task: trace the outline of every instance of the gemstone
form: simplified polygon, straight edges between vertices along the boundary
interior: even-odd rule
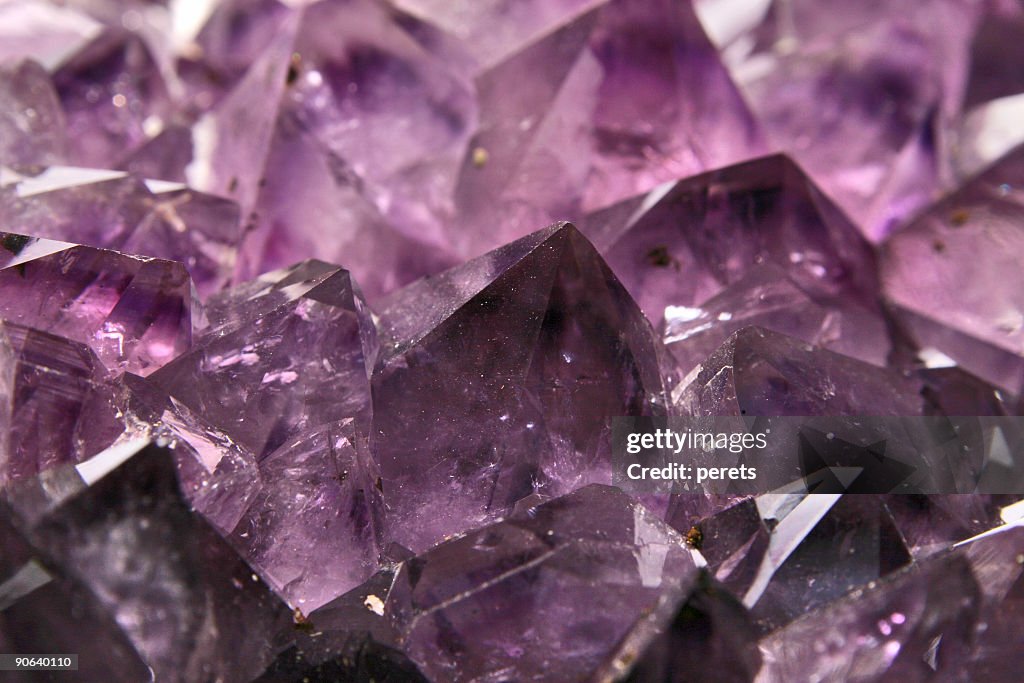
[[[252,286],[244,284],[220,293],[211,307],[224,323],[199,335],[190,351],[170,362],[148,378],[176,401],[203,417],[261,459],[307,429],[354,417],[365,432],[370,413],[369,372],[376,354],[376,335],[367,310],[347,271],[300,263],[293,269],[269,274]],[[231,323],[232,307],[238,315],[235,324]]]
[[[782,269],[773,265],[756,266],[739,280],[698,306],[666,306],[663,339],[678,364],[680,375],[685,375],[707,357],[733,333],[745,327],[755,326],[789,335],[813,345],[881,366],[886,364],[890,347],[886,323],[879,313],[838,298],[824,305],[816,302],[795,284]]]
[[[649,648],[626,679],[630,683],[654,683],[684,676],[686,681],[703,682],[740,683],[753,680],[761,667],[761,655],[757,646],[758,634],[745,608],[727,591],[703,573],[696,588],[665,631]]]
[[[112,251],[7,233],[0,233],[0,286],[7,295],[0,304],[0,316],[19,324],[38,328],[88,345],[111,372],[125,370],[147,375],[187,349],[191,343],[192,309],[192,288],[189,276],[181,264],[152,258],[134,257]]]
[[[205,296],[223,287],[230,279],[236,266],[237,250],[242,236],[238,208],[233,202],[168,183],[146,182],[125,173],[66,167],[50,167],[20,174],[4,169],[0,174],[0,218],[9,231],[179,261],[187,268],[200,294]]]
[[[850,594],[827,607],[811,613],[772,633],[760,642],[765,664],[758,676],[765,681],[819,680],[842,679],[854,674],[866,680],[895,679],[920,680],[932,677],[950,680],[962,679],[970,639],[978,614],[979,587],[968,562],[961,557],[946,557],[930,563],[913,566]]]
[[[378,555],[377,530],[381,511],[376,477],[366,449],[365,436],[358,431],[351,420],[317,427],[290,440],[258,462],[262,485],[229,538],[243,556],[289,604],[307,614],[356,587],[368,578],[376,568]]]
[[[82,463],[78,471],[98,476],[85,489],[67,499],[52,512],[31,523],[7,512],[3,516],[12,522],[47,568],[73,587],[71,600],[95,600],[102,618],[95,626],[103,630],[112,620],[155,676],[171,681],[219,678],[225,681],[248,681],[268,664],[275,650],[267,635],[276,632],[288,618],[288,611],[218,535],[190,510],[179,490],[172,458],[166,450],[144,443],[119,456],[120,465],[104,464],[105,474]],[[57,622],[53,628],[62,629],[63,612],[32,614],[36,620]],[[78,632],[77,644],[89,650],[92,627]]]
[[[586,483],[610,482],[609,420],[612,416],[665,414],[656,341],[649,324],[588,241],[570,224],[552,226],[433,278],[418,281],[396,294],[380,317],[386,341],[373,380],[374,418],[371,447],[380,469],[384,498],[390,512],[386,537],[418,552],[449,535],[490,521],[510,510],[517,500],[538,491],[550,496],[566,493]],[[502,344],[502,354],[492,353],[494,343]]]
[[[88,347],[70,340],[3,320],[0,324],[0,487],[11,481],[30,479],[39,473],[63,463],[77,462],[102,450],[119,435],[114,410],[104,403],[106,370]]]
[[[584,680],[621,675],[642,648],[667,622],[696,582],[698,571],[680,536],[618,490],[602,486],[590,486],[442,544],[400,565],[384,614],[395,623],[405,650],[431,680],[465,681],[502,677],[515,680]]]
[[[147,129],[158,128],[171,112],[170,96],[159,67],[146,42],[136,35],[122,29],[108,28],[64,62],[52,77],[67,120],[68,144],[68,159],[74,166],[109,167],[148,139]]]
[[[653,188],[664,182],[765,152],[759,130],[719,60],[689,5],[658,0],[640,4],[614,0],[602,3],[555,26],[547,34],[484,71],[476,79],[480,103],[480,127],[463,162],[456,195],[460,213],[477,225],[489,221],[497,226],[496,236],[504,241],[521,236],[533,225],[579,216]],[[478,238],[471,251],[495,245],[469,230],[463,239]],[[488,26],[493,17],[482,12],[480,27]],[[522,84],[510,91],[508,82]]]
[[[879,240],[929,201],[948,175],[942,151],[942,132],[959,113],[976,13],[971,4],[952,0],[935,3],[926,9],[912,2],[861,4],[854,8],[838,2],[798,2],[775,6],[748,29],[733,38],[729,68],[772,141],[796,159],[872,240]]]
[[[0,67],[0,165],[15,166],[52,163],[58,160],[64,151],[64,119],[54,87],[48,74],[37,62],[27,60],[17,63]]]
[[[910,416],[923,414],[923,402],[919,382],[890,369],[873,366],[777,333],[749,326],[735,333],[692,373],[692,380],[679,394],[677,405],[684,414],[703,415],[795,416],[842,415]]]
[[[1016,256],[1024,246],[1024,234],[1020,220],[1023,214],[1021,188],[1024,181],[1024,147],[1019,147],[1000,162],[924,212],[918,219],[898,232],[883,247],[880,263],[882,284],[886,296],[919,346],[937,350],[971,373],[1016,395],[1024,389],[1024,301]]]
[[[745,277],[757,265],[774,265],[820,305],[833,308],[859,304],[870,311],[877,309],[874,256],[854,225],[829,201],[794,163],[784,156],[769,156],[691,177],[646,195],[637,196],[585,217],[584,229],[649,318],[657,325],[667,318],[668,307],[695,307]]]

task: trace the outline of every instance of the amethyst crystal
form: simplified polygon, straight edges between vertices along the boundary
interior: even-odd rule
[[[685,309],[700,304],[746,276],[756,265],[771,264],[782,270],[806,296],[827,309],[838,309],[869,320],[868,328],[879,326],[869,321],[876,295],[874,256],[856,228],[816,187],[794,163],[784,156],[772,156],[701,174],[646,195],[635,197],[587,217],[583,225],[610,265],[653,322],[671,324],[676,317],[685,318]],[[860,353],[884,354],[885,341],[867,333]]]
[[[716,415],[789,415],[802,416],[825,415],[920,415],[924,409],[919,383],[892,370],[876,367],[826,350],[813,347],[796,339],[758,328],[745,328],[732,336],[691,375],[691,380],[680,393],[678,400],[681,411],[691,414]]]
[[[72,600],[95,600],[100,613],[96,628],[108,630],[111,619],[139,656],[157,677],[178,681],[217,679],[246,682],[267,664],[275,646],[268,637],[287,620],[287,611],[217,534],[190,511],[180,493],[169,452],[151,445],[142,447],[95,481],[94,467],[78,466],[90,485],[37,520],[5,510],[47,570],[73,586]],[[91,627],[80,632],[73,651],[82,652],[103,644],[90,641]],[[62,629],[63,612],[32,614],[34,620],[56,620],[55,628]],[[18,621],[7,625],[17,630]]]
[[[113,409],[104,403],[103,398],[108,391],[104,385],[106,371],[92,352],[82,344],[10,322],[1,322],[0,327],[0,486],[12,480],[28,479],[59,464],[79,461],[103,449],[115,439],[119,432]]]
[[[692,0],[0,0],[0,653],[77,653],[83,681],[566,681],[1017,680],[1023,664],[1024,493],[1024,364],[1019,234],[1024,84],[1015,58],[1024,42],[1019,1]],[[757,480],[678,481],[660,489],[627,479],[618,443],[624,425],[771,430],[771,452],[714,448],[675,453],[697,467],[757,466]],[[635,454],[641,467],[667,456],[661,446]],[[17,683],[65,675],[8,671]]]
[[[422,280],[399,292],[382,315],[381,325],[389,339],[373,378],[374,414],[372,445],[390,515],[386,537],[419,551],[448,535],[484,523],[509,510],[517,500],[539,490],[548,495],[566,493],[586,483],[611,481],[608,420],[615,415],[664,415],[664,400],[656,341],[649,324],[594,249],[572,225],[562,224],[545,229],[436,277]]]
[[[133,257],[116,252],[8,233],[0,233],[0,287],[6,294],[0,302],[0,316],[19,324],[43,329],[90,346],[106,367],[112,371],[125,370],[147,375],[189,347],[192,330],[192,294],[191,282],[185,268],[179,263],[150,258]]]
[[[886,297],[893,303],[907,329],[920,346],[936,349],[978,376],[1015,394],[1024,390],[1024,309],[1018,256],[1024,245],[1024,237],[1021,187],[1024,180],[1024,147],[1018,147],[999,163],[929,209],[888,241],[882,250],[881,275]]]
[[[268,275],[254,283],[223,291],[211,307],[225,306],[238,315],[215,324],[198,337],[192,349],[151,375],[152,382],[191,410],[198,413],[261,458],[306,429],[353,417],[364,427],[370,412],[368,368],[372,366],[376,351],[376,336],[360,295],[346,271],[312,262]]]
[[[560,681],[611,678],[628,668],[646,642],[664,625],[696,581],[698,571],[680,536],[622,493],[604,486],[590,486],[440,545],[401,565],[384,611],[396,625],[404,649],[432,680],[464,681],[501,677],[517,680]]]

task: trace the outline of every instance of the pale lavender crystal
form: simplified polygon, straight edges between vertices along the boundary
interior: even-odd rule
[[[542,681],[609,680],[622,675],[650,639],[665,625],[695,583],[698,572],[681,536],[615,488],[591,486],[440,545],[401,565],[385,606],[385,614],[394,622],[405,650],[431,680],[462,681],[499,679]]]
[[[7,61],[27,58],[36,60],[48,68],[52,68],[96,36],[101,29],[98,23],[79,11],[66,6],[59,6],[46,0],[14,0],[0,4],[0,60]]]
[[[365,582],[376,568],[378,552],[377,536],[380,494],[363,435],[351,420],[318,427],[291,439],[258,463],[263,484],[230,537],[231,542],[279,595],[305,615]]]
[[[280,31],[286,20],[289,10],[277,0],[225,0],[216,4],[192,44],[184,50],[175,67],[188,87],[188,107],[202,112],[217,104],[226,93],[237,84],[273,41],[276,32]]]
[[[303,14],[287,76],[283,100],[255,220],[255,229],[247,253],[250,266],[277,267],[315,253],[351,268],[372,297],[453,263],[440,257],[446,245],[445,220],[452,212],[452,185],[475,114],[468,86],[450,73],[414,40],[393,12],[378,2],[328,2],[309,7]]]
[[[17,63],[0,66],[0,166],[15,166],[53,163],[62,156],[65,143],[63,114],[52,83],[46,71],[36,62],[27,60]]]
[[[347,272],[335,267],[326,274],[318,267],[312,277],[304,274],[308,266],[301,264],[294,269],[300,274],[296,282],[287,279],[294,271],[267,275],[255,289],[246,285],[220,293],[218,307],[233,306],[242,314],[235,322],[209,328],[186,355],[182,355],[150,377],[152,382],[261,458],[307,429],[353,417],[364,429],[370,413],[369,370],[374,360],[376,336],[364,305]],[[268,296],[271,305],[263,309],[259,298]]]
[[[293,14],[282,26],[269,44],[230,93],[196,123],[192,132],[194,158],[185,171],[190,185],[204,191],[228,197],[238,202],[244,219],[248,222],[260,188],[278,109],[283,95],[299,17]]]
[[[609,420],[612,416],[665,414],[656,340],[648,322],[590,244],[571,224],[560,224],[538,232],[434,278],[422,280],[397,293],[380,321],[388,341],[373,379],[374,409],[372,448],[381,472],[384,498],[389,510],[387,538],[418,551],[453,533],[490,521],[510,510],[517,500],[535,492],[558,496],[589,482],[610,482]]]
[[[146,43],[139,37],[122,29],[108,29],[62,64],[54,74],[54,82],[67,118],[69,162],[83,166],[108,167],[145,142],[171,112],[171,101],[159,67]]]
[[[919,346],[938,350],[978,377],[1018,395],[1024,388],[1024,288],[1018,256],[1024,249],[1024,147],[1018,147],[993,167],[929,209],[884,245],[880,266],[884,291]]]
[[[192,329],[192,288],[188,274],[180,263],[131,256],[111,251],[0,232],[0,287],[6,295],[0,303],[0,317],[66,337],[90,346],[108,369],[148,374],[186,350],[190,346]]]
[[[660,0],[638,3],[611,0],[578,15],[481,74],[475,81],[480,94],[481,124],[461,168],[457,198],[461,212],[470,222],[497,224],[499,232],[482,235],[470,230],[461,239],[476,239],[470,248],[478,251],[496,237],[507,240],[525,233],[530,224],[572,218],[653,188],[660,183],[766,152],[753,120],[711,46],[689,4]]]
[[[673,525],[685,534],[691,528],[700,533],[694,542],[707,561],[709,573],[735,595],[743,596],[753,583],[768,547],[770,535],[769,530],[761,516],[754,499],[747,498],[709,516],[685,529],[677,523]]]
[[[347,263],[371,302],[420,276],[436,272],[454,264],[454,259],[438,247],[398,232],[363,193],[361,181],[341,158],[331,152],[299,124],[291,114],[286,114],[278,124],[267,162],[267,182],[260,194],[256,209],[258,223],[247,237],[241,265],[245,272],[285,267],[313,253],[336,262]]]
[[[775,155],[704,173],[625,201],[584,218],[584,229],[651,320],[660,325],[669,307],[694,307],[742,279],[757,265],[768,264],[784,270],[789,279],[822,307],[847,311],[870,321],[869,313],[877,311],[874,256],[856,228],[789,158]],[[870,356],[876,360],[886,347],[879,334],[857,329],[871,346]],[[868,329],[879,327],[875,320]]]
[[[733,42],[730,68],[775,145],[793,155],[872,239],[879,239],[929,201],[948,176],[943,157],[942,131],[959,111],[966,77],[967,56],[976,12],[970,3],[948,0],[923,5],[914,2],[862,3],[799,1],[774,4],[763,20]]]
[[[289,618],[287,609],[208,525],[191,512],[180,491],[170,453],[154,445],[139,446],[102,467],[78,466],[90,485],[37,520],[4,510],[3,516],[11,520],[47,567],[60,578],[69,582],[79,596],[95,599],[102,615],[112,620],[158,679],[172,681],[218,680],[244,682],[261,672],[275,652],[270,638]],[[66,614],[34,614],[41,621],[66,619]],[[81,647],[89,647],[90,629],[83,629],[79,641]]]
[[[38,473],[64,463],[79,461],[103,448],[116,438],[118,432],[113,410],[102,411],[106,371],[92,352],[82,344],[6,321],[0,321],[0,484],[33,477]]]
[[[885,321],[876,311],[837,299],[822,306],[796,285],[781,267],[767,265],[754,267],[746,276],[698,306],[667,306],[663,339],[679,366],[679,373],[684,375],[706,358],[732,333],[746,326],[756,326],[787,334],[812,344],[877,365],[885,365],[890,347]]]
[[[477,64],[486,68],[543,37],[548,33],[599,3],[589,0],[530,0],[515,2],[503,0],[396,0],[396,5],[425,21],[430,22],[464,42]]]
[[[874,366],[808,344],[790,337],[751,326],[736,333],[702,364],[678,398],[679,407],[684,413],[701,415],[802,416],[827,415],[876,415],[909,416],[922,414],[923,406],[919,382],[892,370]]]
[[[175,184],[148,182],[121,172],[55,166],[30,172],[0,171],[0,218],[7,231],[179,261],[185,265],[200,294],[206,295],[223,287],[235,269],[239,244],[242,234],[237,205],[228,200],[194,191]]]

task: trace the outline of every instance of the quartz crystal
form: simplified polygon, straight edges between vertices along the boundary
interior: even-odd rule
[[[287,611],[221,538],[189,510],[179,491],[169,452],[143,442],[124,461],[38,519],[13,514],[13,522],[44,566],[71,585],[70,601],[93,601],[98,615],[95,629],[108,632],[112,622],[155,676],[171,682],[221,678],[225,681],[248,680],[269,662],[273,646],[267,636],[287,618]],[[54,629],[64,630],[65,614],[59,611],[23,615],[34,620],[55,621]],[[91,650],[92,624],[78,633],[74,652]],[[83,465],[78,468],[84,477],[101,474],[99,470]],[[16,633],[19,621],[4,624]]]
[[[948,174],[942,153],[943,131],[960,110],[966,78],[967,57],[977,12],[968,1],[942,0],[923,6],[916,2],[858,3],[854,8],[841,1],[796,0],[773,3],[761,19],[730,37],[729,67],[775,146],[792,154],[873,240],[880,239],[929,200]]]
[[[562,681],[612,678],[635,659],[638,649],[663,625],[696,582],[697,569],[680,536],[618,490],[600,486],[589,486],[457,539],[448,541],[401,565],[384,612],[396,624],[404,649],[432,680],[465,681],[501,676],[515,680]]]
[[[1024,297],[1020,281],[1019,255],[1024,245],[1022,186],[1024,179],[1024,147],[1018,147],[999,163],[929,209],[885,244],[881,260],[881,277],[886,296],[895,307],[919,346],[936,349],[979,377],[1018,395],[1024,388]]]
[[[673,681],[1018,681],[1024,660],[1024,312],[1021,226],[1024,6],[1014,0],[27,0],[0,0],[0,653],[78,653],[81,681],[223,683]],[[646,448],[621,454],[629,429],[766,434],[770,448]],[[629,478],[635,464],[718,468],[705,479]],[[13,683],[65,679],[64,672],[4,672]]]
[[[608,420],[615,415],[657,415],[665,412],[656,341],[649,324],[589,242],[570,224],[559,224],[536,233],[436,277],[419,281],[396,294],[380,323],[388,338],[373,380],[374,416],[372,448],[380,468],[384,498],[391,514],[385,536],[418,552],[448,535],[506,513],[518,499],[538,491],[549,495],[565,493],[585,483],[611,481]]]
[[[791,160],[783,156],[770,156],[691,177],[645,195],[636,196],[585,218],[583,228],[608,260],[609,264],[655,325],[685,317],[686,312],[747,276],[757,265],[770,264],[783,271],[805,295],[827,310],[844,311],[836,317],[861,316],[871,327],[870,315],[876,294],[874,255],[855,227]],[[872,339],[869,330],[860,348],[862,353],[884,354],[885,339]],[[777,272],[763,275],[776,286],[787,287]],[[858,304],[868,311],[857,311]]]

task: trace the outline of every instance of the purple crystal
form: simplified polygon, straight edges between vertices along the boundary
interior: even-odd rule
[[[369,374],[376,352],[376,336],[361,298],[346,271],[311,263],[267,275],[255,284],[222,291],[210,307],[226,318],[231,307],[240,313],[236,322],[212,327],[198,338],[192,349],[149,377],[153,383],[261,458],[305,430],[352,417],[364,428],[370,414]]]
[[[380,511],[379,494],[363,436],[350,420],[317,428],[290,440],[258,463],[263,485],[229,538],[250,564],[261,573],[269,585],[292,605],[306,615],[365,581],[376,568],[378,552],[376,529]]]
[[[439,276],[422,280],[397,293],[382,315],[381,326],[389,340],[373,379],[374,412],[372,447],[381,472],[384,497],[389,509],[387,538],[419,551],[448,535],[491,520],[509,510],[518,499],[538,491],[550,495],[566,493],[586,483],[610,481],[609,420],[612,416],[665,414],[656,343],[650,326],[593,248],[572,225],[562,224],[545,229]]]
[[[870,237],[876,241],[930,200],[947,175],[941,152],[943,126],[959,113],[975,11],[970,4],[953,0],[931,3],[927,9],[914,2],[881,3],[795,2],[777,6],[739,42],[730,68],[769,135],[780,148],[793,155]]]
[[[825,415],[888,415],[899,416],[920,415],[924,409],[919,383],[891,370],[877,367],[809,345],[796,339],[751,326],[737,332],[703,363],[679,398],[680,409],[687,414],[712,415],[787,415],[802,416]]]
[[[274,633],[288,617],[288,611],[210,528],[191,512],[180,494],[170,453],[154,446],[136,448],[123,463],[104,473],[82,464],[79,471],[98,477],[89,486],[34,523],[12,517],[22,533],[53,570],[83,596],[94,596],[104,614],[113,621],[157,677],[172,681],[201,680],[248,681],[266,666],[274,651],[267,634]],[[65,619],[64,614],[35,614],[36,619]],[[81,646],[87,648],[90,629],[79,634]]]
[[[9,481],[29,478],[61,463],[76,462],[105,448],[118,434],[114,410],[106,410],[101,397],[108,391],[103,385],[106,372],[96,357],[87,347],[60,337],[5,321],[0,323],[0,486]]]
[[[787,157],[771,156],[695,176],[643,196],[638,196],[585,218],[584,229],[651,320],[660,325],[669,307],[694,307],[745,277],[756,265],[770,264],[782,270],[810,298],[827,308],[837,308],[871,320],[857,309],[858,305],[871,311],[877,308],[874,258],[869,247],[850,222]]]
[[[187,268],[200,293],[205,295],[222,288],[234,271],[241,234],[238,207],[230,201],[167,183],[145,183],[136,177],[117,172],[63,167],[51,167],[29,173],[0,174],[0,218],[9,231],[179,261]]]
[[[148,374],[188,348],[190,344],[192,292],[189,276],[180,264],[156,259],[133,257],[115,252],[0,232],[0,286],[7,295],[0,304],[0,316],[20,324],[40,328],[90,346],[108,369]]]
[[[525,233],[530,225],[573,217],[654,188],[657,184],[766,151],[751,116],[714,52],[689,5],[658,0],[639,4],[613,0],[572,18],[477,77],[482,122],[463,163],[457,196],[461,212],[477,224],[487,220],[498,225],[500,239],[512,239]],[[471,249],[494,245],[483,235],[466,234],[479,240]],[[521,84],[510,91],[507,82]]]
[[[968,371],[989,382],[1018,395],[1024,388],[1024,292],[1017,255],[1024,249],[1022,190],[1024,183],[1024,147],[1019,147],[995,166],[934,206],[886,242],[881,257],[881,276],[885,293],[920,346],[939,350]]]
[[[877,365],[885,365],[890,346],[885,322],[881,316],[864,307],[837,299],[825,305],[816,302],[794,283],[780,267],[768,265],[754,267],[746,276],[698,306],[667,306],[663,339],[679,365],[680,374],[684,375],[706,358],[731,334],[744,327],[755,326],[790,335],[812,344]]]
[[[968,563],[961,558],[946,559],[910,568],[866,588],[857,590],[826,608],[810,613],[761,641],[764,664],[758,678],[770,682],[861,678],[865,680],[878,680],[884,678],[914,680],[962,680],[967,647],[978,612],[979,588]]]
[[[622,493],[609,487],[591,486],[443,544],[401,565],[384,611],[397,627],[405,650],[431,680],[463,681],[503,677],[518,680],[584,680],[621,675],[645,643],[663,627],[695,582],[698,572],[680,536]]]
[[[0,165],[15,166],[53,163],[63,154],[65,142],[64,135],[64,118],[52,82],[44,69],[34,61],[25,61],[0,68]]]
[[[123,30],[108,29],[61,65],[54,75],[54,81],[67,119],[69,160],[76,165],[102,167],[109,166],[148,139],[147,128],[158,128],[170,112],[169,95],[158,65],[143,39]]]

